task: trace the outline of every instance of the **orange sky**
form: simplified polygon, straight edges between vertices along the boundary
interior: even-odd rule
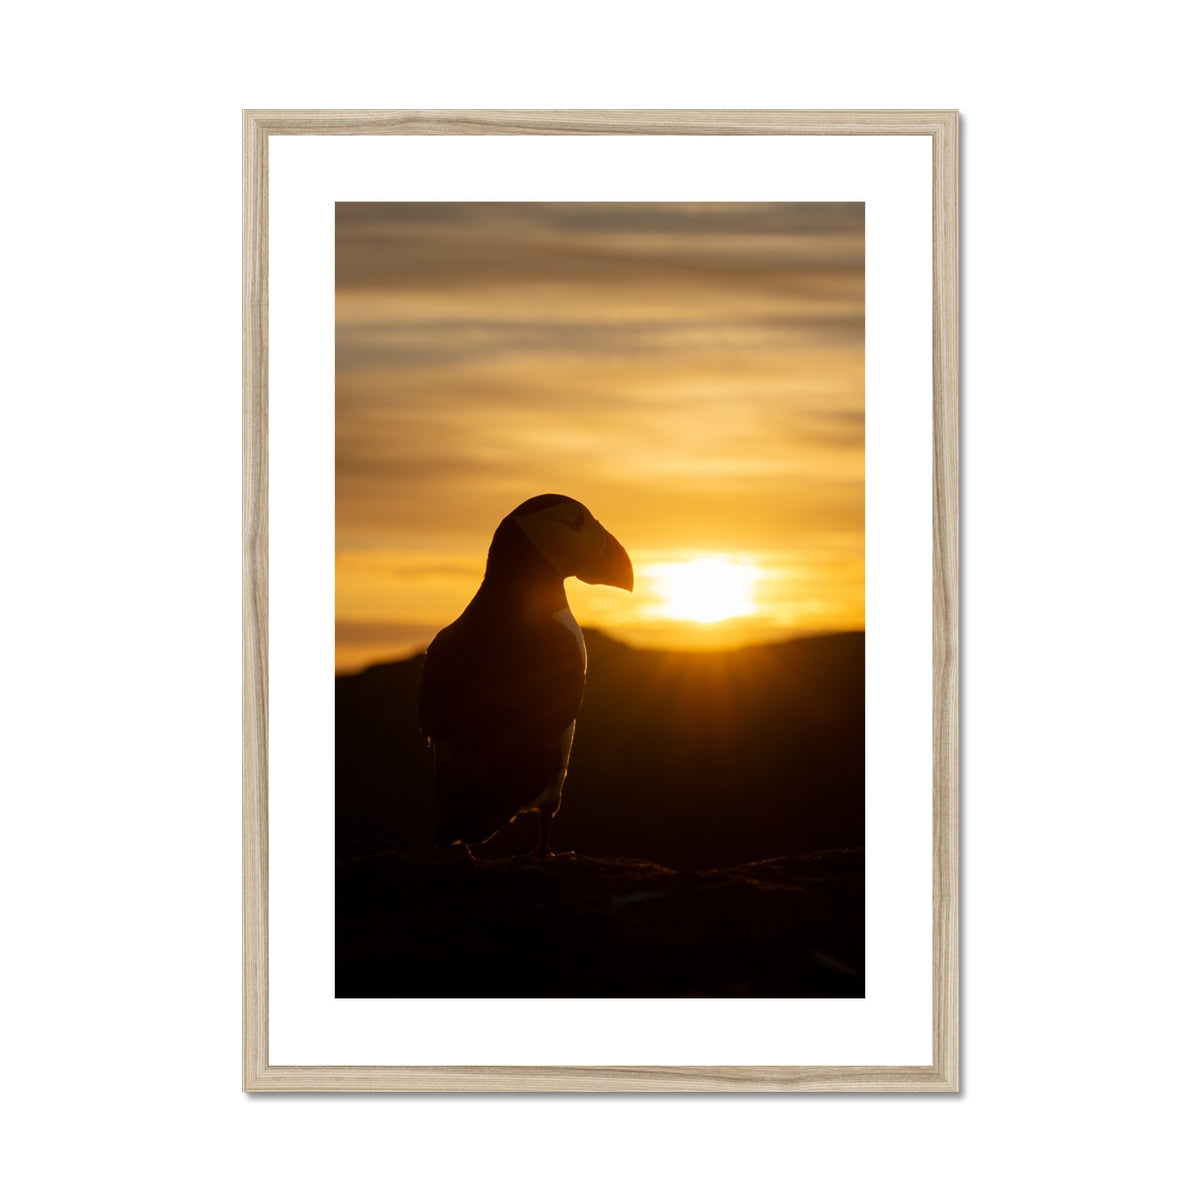
[[[340,204],[336,212],[337,668],[347,670],[413,653],[462,610],[478,586],[491,533],[505,514],[530,495],[560,491],[581,500],[627,548],[641,579],[633,594],[568,580],[568,596],[579,621],[636,645],[714,648],[864,626],[863,206],[859,204]],[[655,567],[714,554],[756,568],[755,613],[708,624],[666,616]]]

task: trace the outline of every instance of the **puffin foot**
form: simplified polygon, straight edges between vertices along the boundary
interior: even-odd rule
[[[557,852],[550,850],[548,846],[544,847],[539,845],[520,856],[524,858],[539,859],[566,858],[572,859],[576,857],[576,852],[572,850],[562,851]]]

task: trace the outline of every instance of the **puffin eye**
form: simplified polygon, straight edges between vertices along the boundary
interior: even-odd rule
[[[581,513],[577,513],[573,519],[564,523],[577,534],[581,532],[585,522],[585,516]]]

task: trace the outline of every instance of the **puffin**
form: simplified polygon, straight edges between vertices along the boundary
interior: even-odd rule
[[[587,583],[633,590],[634,578],[629,554],[584,505],[564,494],[546,493],[524,501],[501,521],[492,538],[481,585],[462,615],[436,635],[426,651],[419,685],[418,714],[420,731],[434,756],[435,846],[462,845],[468,854],[521,814],[531,812],[539,815],[539,839],[533,854],[550,858],[549,827],[559,808],[586,676],[586,650],[583,634],[568,605],[563,579],[573,576]]]

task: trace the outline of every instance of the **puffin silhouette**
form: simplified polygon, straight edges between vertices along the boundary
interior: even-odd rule
[[[524,811],[540,814],[537,855],[550,856],[548,840],[551,821],[558,811],[586,675],[586,650],[582,633],[569,608],[563,584],[566,577],[633,590],[631,560],[623,547],[580,502],[560,494],[542,494],[525,501],[502,520],[492,539],[481,587],[460,617],[436,635],[425,655],[419,691],[419,727],[435,757],[434,795],[438,814],[435,845],[480,845]]]

